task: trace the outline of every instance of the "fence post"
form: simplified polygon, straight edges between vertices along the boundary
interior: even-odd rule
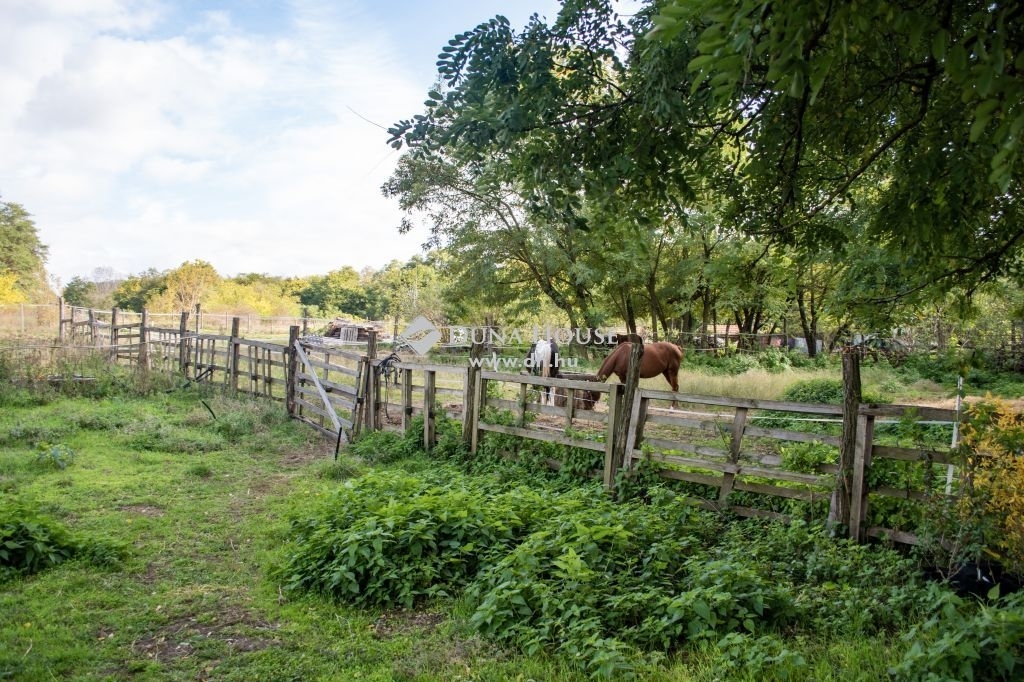
[[[69,306],[69,313],[70,317],[69,322],[69,329],[68,338],[73,344],[76,336],[76,331],[75,327],[76,321],[76,306]]]
[[[404,433],[411,425],[413,410],[413,397],[412,368],[403,368],[402,373],[402,429]]]
[[[139,368],[144,371],[149,371],[148,324],[148,310],[144,307],[141,314],[141,319],[139,331],[139,340],[138,363]]]
[[[425,370],[424,400],[424,449],[428,451],[434,446],[436,438],[435,409],[436,379],[436,373],[432,370]]]
[[[860,360],[859,349],[847,345],[842,350],[843,395],[844,393],[843,418],[839,464],[832,496],[827,524],[833,533],[848,533],[850,529],[853,477],[857,440],[857,424],[861,395]]]
[[[475,409],[470,433],[471,437],[470,446],[470,453],[475,455],[479,444],[479,425],[480,417],[486,404],[486,399],[487,381],[482,378],[482,373],[478,372],[475,376],[475,384],[473,388]]]
[[[625,469],[632,469],[632,452],[642,443],[644,426],[646,422],[650,399],[645,397],[641,396],[639,400],[634,402],[632,414],[630,419],[625,452],[620,466]]]
[[[181,312],[179,328],[179,367],[180,371],[183,375],[187,375],[188,361],[189,354],[188,349],[188,312]]]
[[[95,347],[99,347],[98,330],[98,324],[94,310],[91,307],[88,311],[88,320],[90,332],[90,343]]]
[[[65,339],[64,324],[64,301],[63,297],[58,297],[58,342],[62,345]]]
[[[620,398],[623,387],[623,384],[609,384],[608,401],[608,417],[606,425],[605,450],[605,455],[603,475],[603,482],[606,489],[610,491],[614,489],[617,463],[623,461],[616,451],[616,435],[617,421],[616,416],[621,409]]]
[[[238,389],[238,369],[240,357],[240,343],[239,339],[240,333],[240,317],[233,317],[229,345],[230,343],[229,369],[227,378],[229,382],[230,389],[235,393]]]
[[[298,379],[298,360],[295,348],[299,341],[299,326],[291,326],[289,332],[289,339],[287,355],[286,408],[288,415],[294,417],[296,413],[296,386]]]
[[[463,400],[463,418],[462,431],[463,441],[466,446],[471,447],[473,438],[472,433],[476,422],[475,415],[478,410],[476,399],[476,393],[477,377],[480,371],[479,362],[483,348],[482,344],[473,341],[470,351],[470,359],[464,383]]]
[[[732,427],[729,462],[733,465],[737,465],[742,443],[742,437],[748,412],[746,407],[736,407]],[[724,471],[719,497],[719,508],[724,508],[728,506],[728,496],[732,491],[735,481],[736,471]]]
[[[373,362],[376,358],[377,350],[377,335],[375,330],[368,331],[366,369],[365,373],[364,408],[365,426],[368,431],[374,431],[378,429],[379,422],[378,415],[379,406],[378,402],[379,382],[379,375]]]
[[[859,414],[857,419],[856,442],[852,478],[852,489],[850,509],[850,537],[861,543],[865,538],[863,525],[866,518],[868,505],[867,496],[869,491],[866,480],[866,472],[870,466],[872,455],[874,416],[866,414]]]
[[[610,489],[614,484],[614,470],[617,465],[625,461],[627,444],[633,405],[639,385],[640,365],[644,350],[642,341],[637,337],[632,342],[628,367],[621,400],[616,399],[615,410],[612,410],[612,397],[609,393],[609,419],[614,422],[613,440],[611,454],[612,460],[610,464],[612,468],[611,472],[607,471],[608,462],[606,462],[605,483]]]
[[[119,309],[115,306],[111,312],[110,335],[110,347],[111,345],[110,358],[116,360],[118,355],[118,329],[117,329],[119,313]]]

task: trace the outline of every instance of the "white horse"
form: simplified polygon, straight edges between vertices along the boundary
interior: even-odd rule
[[[530,348],[526,357],[525,362],[529,374],[550,378],[556,378],[560,376],[558,357],[558,348],[553,339],[548,340],[538,339]],[[542,386],[541,401],[542,405],[554,404],[554,397],[550,386]]]

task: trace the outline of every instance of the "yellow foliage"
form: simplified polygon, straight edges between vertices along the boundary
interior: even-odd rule
[[[11,273],[0,273],[0,304],[21,303],[27,300],[25,295],[17,286],[18,275]]]
[[[989,398],[984,402],[971,406],[967,411],[962,429],[961,447],[967,455],[969,467],[973,472],[973,487],[979,494],[976,504],[984,505],[984,510],[992,527],[988,537],[990,547],[997,551],[1005,566],[1019,570],[1024,567],[1024,415],[1015,411],[1004,401]]]

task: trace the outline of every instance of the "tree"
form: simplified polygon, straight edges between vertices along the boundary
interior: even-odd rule
[[[96,294],[96,286],[94,282],[85,279],[79,276],[75,276],[66,284],[63,290],[62,295],[66,303],[73,306],[86,307],[94,307],[92,304]]]
[[[177,268],[168,272],[165,277],[165,296],[170,296],[170,309],[185,312],[193,312],[197,304],[201,303],[204,296],[208,293],[220,282],[220,278],[213,266],[207,262],[201,260],[187,261]]]
[[[390,131],[393,146],[411,148],[403,178],[384,191],[402,190],[405,208],[422,207],[406,199],[445,205],[445,198],[428,194],[440,179],[490,210],[491,222],[465,217],[455,226],[457,212],[437,210],[450,227],[462,229],[463,238],[444,243],[450,249],[462,241],[467,263],[496,263],[489,273],[503,292],[519,284],[533,284],[570,317],[570,324],[594,326],[604,318],[594,293],[601,287],[632,328],[646,307],[655,330],[667,320],[657,290],[662,251],[670,243],[665,235],[684,226],[677,222],[695,193],[690,160],[698,146],[689,126],[671,126],[672,121],[686,120],[687,101],[673,89],[657,87],[684,68],[690,53],[673,45],[660,50],[667,56],[652,69],[634,69],[621,55],[633,55],[633,34],[604,0],[581,0],[565,4],[556,22],[550,27],[535,16],[519,34],[500,16],[452,39],[439,57],[440,85],[429,94],[426,113],[397,123]],[[437,164],[444,172],[416,172],[415,164]],[[499,261],[489,258],[491,252],[505,256]],[[456,247],[455,263],[464,259]]]
[[[25,295],[17,286],[17,276],[13,273],[0,273],[0,304],[20,303],[25,302]]]
[[[559,217],[533,211],[503,170],[472,166],[440,153],[417,152],[404,155],[395,172],[382,189],[385,196],[399,199],[400,206],[411,215],[425,215],[431,227],[430,246],[444,248],[454,287],[495,308],[517,301],[527,304],[536,300],[538,291],[566,314],[573,326],[595,327],[601,321],[593,300],[593,290],[597,283],[590,258],[602,249],[592,235]],[[410,230],[411,219],[406,217],[400,230]]]
[[[167,289],[166,273],[150,268],[142,273],[135,275],[130,275],[117,286],[112,295],[114,305],[121,309],[140,312],[149,305],[151,301],[157,301]]]
[[[650,44],[696,43],[698,52],[680,77],[665,87],[687,87],[692,101],[701,103],[702,117],[678,122],[711,131],[715,156],[738,149],[733,215],[749,232],[815,251],[857,237],[914,263],[900,272],[900,284],[876,299],[882,304],[900,298],[960,289],[967,294],[996,276],[1021,273],[1024,224],[1021,206],[1022,137],[1024,127],[1024,8],[1017,2],[932,0],[903,5],[881,0],[814,1],[795,3],[736,0],[695,2],[671,0],[655,18]],[[850,235],[837,221],[819,221],[839,209],[864,218],[864,231]]]
[[[19,204],[0,201],[0,276],[11,276],[15,278],[12,289],[17,291],[27,302],[39,302],[51,300],[54,296],[47,283],[45,264],[48,248],[40,242],[35,225],[29,213]]]
[[[310,277],[307,284],[299,293],[299,300],[302,305],[314,307],[320,315],[331,316],[340,313],[362,318],[367,317],[367,299],[364,283],[360,274],[351,266],[344,267],[330,272],[326,275]]]

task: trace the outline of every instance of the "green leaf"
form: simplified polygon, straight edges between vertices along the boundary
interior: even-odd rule
[[[693,601],[692,606],[693,610],[700,618],[706,622],[710,622],[711,618],[710,606],[703,600],[698,599]]]
[[[941,29],[933,36],[931,48],[932,55],[936,60],[941,61],[946,57],[949,37],[948,31]]]
[[[967,69],[967,53],[964,47],[959,44],[955,44],[949,51],[946,66],[947,73],[956,81],[960,82],[965,78]]]

